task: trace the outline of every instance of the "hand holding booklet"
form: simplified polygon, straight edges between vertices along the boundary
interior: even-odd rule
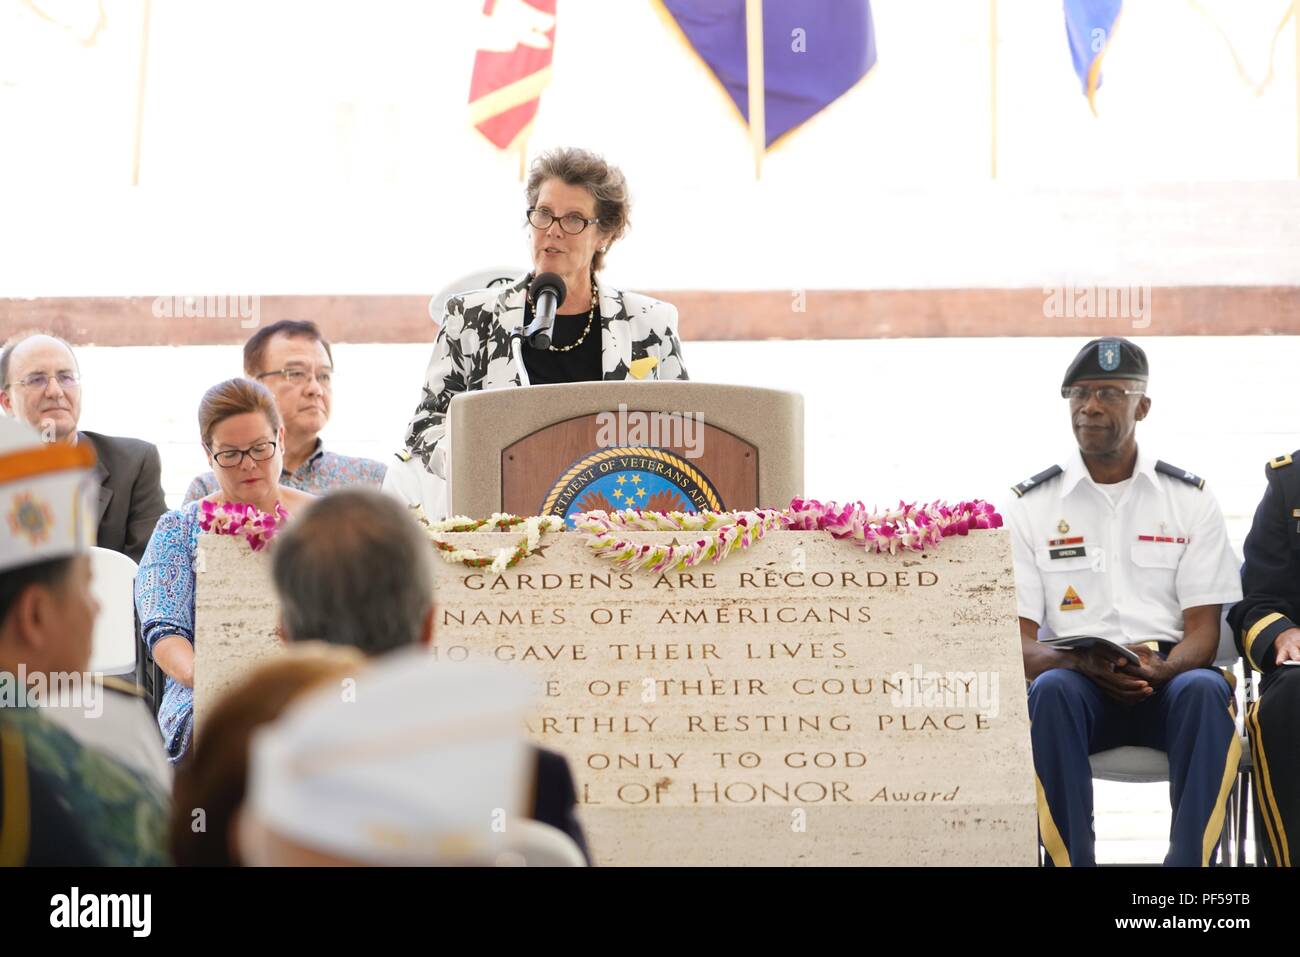
[[[1107,651],[1125,658],[1134,664],[1140,664],[1140,657],[1130,648],[1099,636],[1077,635],[1075,636],[1054,636],[1041,639],[1042,644],[1057,648],[1086,650],[1095,646],[1101,646]]]

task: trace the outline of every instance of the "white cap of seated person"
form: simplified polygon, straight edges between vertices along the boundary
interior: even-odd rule
[[[447,478],[446,415],[452,397],[464,391],[516,387],[526,379],[532,385],[592,381],[688,379],[677,334],[678,316],[675,306],[638,293],[620,290],[598,278],[607,256],[630,226],[630,193],[623,172],[597,155],[583,149],[559,148],[537,156],[530,169],[520,221],[528,242],[533,271],[508,284],[464,292],[447,300],[418,404],[408,425],[399,459],[403,470],[421,469],[441,482]],[[552,342],[546,350],[523,344],[521,370],[510,347],[510,335],[532,319],[529,285],[534,277],[547,272],[559,275],[565,283],[566,296],[556,316]],[[416,475],[404,483],[385,483],[415,505],[417,494],[424,493],[424,511],[432,519],[446,512],[428,497],[430,483]]]
[[[14,680],[22,666],[29,673],[83,673],[90,667],[94,623],[99,607],[90,590],[91,573],[88,552],[95,542],[92,506],[94,451],[85,445],[46,444],[33,428],[12,418],[0,417],[0,527],[0,580],[31,567],[63,559],[74,559],[63,578],[21,592],[0,623],[0,681]]]
[[[90,446],[48,445],[33,427],[14,418],[0,417],[0,522],[6,531],[0,538],[0,573],[29,565],[87,553],[94,544],[93,475],[96,454]]]
[[[530,750],[524,734],[524,720],[532,696],[527,678],[516,670],[480,664],[437,662],[422,648],[388,654],[357,675],[355,689],[326,687],[297,701],[283,717],[255,734],[250,751],[248,796],[239,816],[241,859],[252,865],[364,864],[376,865],[489,864],[510,844],[512,826],[523,826],[531,768]]]

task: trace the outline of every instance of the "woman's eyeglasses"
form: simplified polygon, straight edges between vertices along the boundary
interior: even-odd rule
[[[535,207],[527,210],[527,219],[532,226],[540,230],[548,230],[554,221],[559,221],[562,231],[572,236],[581,233],[587,226],[597,224],[599,219],[587,219],[576,213],[571,213],[558,217],[548,209]]]
[[[277,447],[277,443],[273,441],[263,441],[245,449],[227,449],[217,452],[209,450],[215,462],[223,468],[234,468],[242,465],[243,460],[246,455],[255,462],[266,461],[273,457]]]

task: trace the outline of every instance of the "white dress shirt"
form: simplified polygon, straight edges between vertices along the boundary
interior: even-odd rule
[[[1057,476],[1032,486],[1003,511],[1012,536],[1019,616],[1046,626],[1052,635],[1095,635],[1125,644],[1148,641],[1178,642],[1183,638],[1185,608],[1232,603],[1242,598],[1238,561],[1228,540],[1225,519],[1211,491],[1156,470],[1156,460],[1139,451],[1134,474],[1115,500],[1091,478],[1077,447]]]

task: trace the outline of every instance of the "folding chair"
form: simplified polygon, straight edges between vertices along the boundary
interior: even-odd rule
[[[1131,783],[1154,783],[1169,781],[1169,764],[1167,754],[1161,750],[1138,746],[1123,746],[1092,754],[1090,760],[1094,779]],[[1249,746],[1244,736],[1244,712],[1238,701],[1235,731],[1242,747],[1242,755],[1233,786],[1228,796],[1225,811],[1223,832],[1219,842],[1219,862],[1223,865],[1244,866],[1245,807],[1250,775]],[[1229,605],[1223,609],[1218,653],[1214,664],[1234,675],[1239,658],[1231,628],[1226,622]],[[1234,696],[1237,691],[1237,682],[1233,680]],[[1245,683],[1248,689],[1251,685],[1248,677]]]
[[[91,591],[100,608],[93,632],[90,670],[95,673],[117,676],[134,676],[137,672],[137,649],[134,604],[134,581],[138,565],[130,558],[119,552],[95,546],[90,552],[92,574]]]

